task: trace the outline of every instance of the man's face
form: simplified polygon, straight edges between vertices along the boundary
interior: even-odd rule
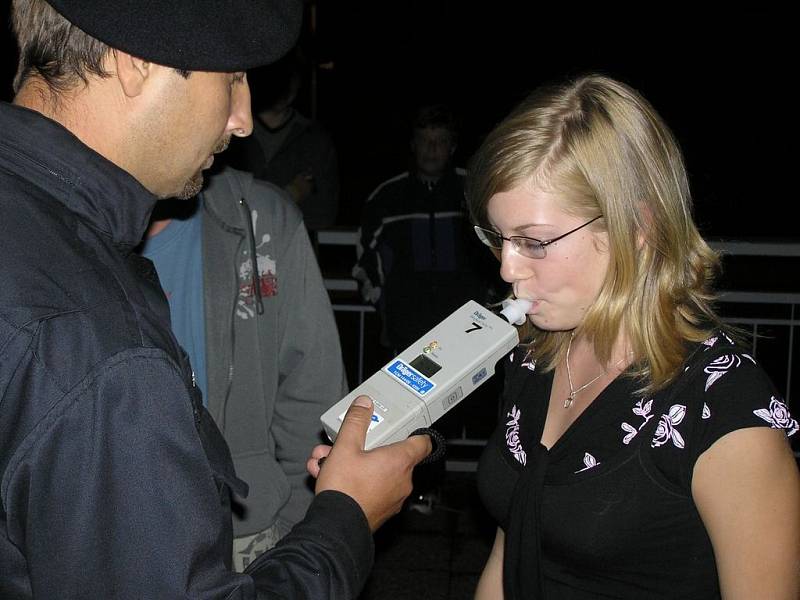
[[[244,73],[193,72],[186,79],[171,69],[155,92],[151,108],[143,120],[140,133],[143,151],[137,177],[152,193],[161,198],[190,198],[200,191],[203,181],[202,171],[210,167],[214,160],[213,155],[226,149],[232,135],[247,136],[252,132],[252,119],[250,111],[250,93]]]
[[[455,149],[455,145],[452,134],[445,127],[428,127],[415,129],[411,145],[417,169],[421,174],[431,177],[438,177],[442,175]]]

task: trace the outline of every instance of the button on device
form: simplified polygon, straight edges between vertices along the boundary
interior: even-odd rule
[[[426,353],[426,354],[438,349],[440,347],[438,341],[434,340],[435,341],[431,341],[428,345],[423,348],[423,352]]]

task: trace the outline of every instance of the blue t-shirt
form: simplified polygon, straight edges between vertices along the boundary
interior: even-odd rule
[[[178,341],[188,354],[195,374],[196,383],[203,395],[203,402],[207,405],[206,393],[207,389],[202,253],[202,205],[199,200],[197,209],[187,219],[173,219],[161,232],[145,240],[141,251],[143,256],[153,261],[170,307],[172,330]]]

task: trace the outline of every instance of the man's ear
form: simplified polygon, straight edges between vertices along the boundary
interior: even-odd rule
[[[114,50],[112,59],[114,68],[124,94],[128,97],[134,97],[139,95],[142,91],[145,83],[152,72],[153,64],[149,62],[126,53],[119,50]]]

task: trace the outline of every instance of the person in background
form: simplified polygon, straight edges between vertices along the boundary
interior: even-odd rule
[[[228,447],[202,401],[190,361],[170,331],[168,306],[151,263],[132,251],[141,241],[157,199],[194,197],[202,187],[204,172],[232,138],[252,132],[246,69],[276,60],[296,43],[303,5],[290,0],[179,0],[143,4],[117,0],[13,0],[12,19],[20,53],[13,104],[0,103],[0,332],[0,592],[3,600],[82,598],[354,598],[360,593],[373,561],[372,532],[398,510],[411,489],[411,469],[431,451],[430,438],[421,435],[368,453],[362,449],[373,409],[370,399],[359,396],[346,414],[334,447],[321,445],[311,449],[305,468],[317,479],[315,496],[304,518],[272,549],[260,555],[241,575],[230,569],[232,549],[231,492],[244,497],[247,487],[236,475]]]
[[[339,203],[339,179],[337,155],[333,140],[322,126],[301,113],[297,108],[298,94],[302,91],[308,66],[299,47],[295,47],[287,56],[273,64],[251,70],[248,74],[252,92],[254,118],[253,135],[233,142],[226,160],[228,164],[240,170],[251,172],[256,178],[268,181],[286,190],[302,210],[305,225],[314,244],[316,244],[316,232],[335,225]]]
[[[787,437],[797,433],[798,424],[760,366],[714,312],[711,286],[718,259],[693,224],[688,180],[678,145],[651,105],[631,87],[604,76],[589,75],[535,92],[491,132],[471,163],[468,196],[478,238],[500,259],[500,273],[517,297],[532,301],[523,343],[509,356],[499,424],[479,462],[478,485],[482,500],[499,525],[494,545],[478,586],[476,599],[589,598],[796,599],[800,591],[800,477]]]
[[[273,545],[301,520],[314,496],[305,466],[310,449],[321,440],[320,414],[348,393],[337,329],[329,299],[299,210],[283,190],[243,172],[227,169],[210,177],[208,186],[192,201],[162,201],[157,204],[141,253],[153,261],[169,302],[173,332],[190,357],[204,402],[230,447],[236,472],[250,486],[247,498],[237,497],[234,513],[234,566],[239,572]]]
[[[394,353],[401,351],[469,299],[484,302],[487,295],[489,265],[480,246],[471,233],[464,197],[464,170],[453,166],[452,159],[457,147],[457,124],[452,112],[446,105],[437,104],[420,107],[413,118],[410,146],[412,157],[411,169],[380,184],[370,196],[364,206],[359,234],[359,258],[352,275],[360,281],[362,296],[369,302],[377,305],[382,321],[382,343]]]

